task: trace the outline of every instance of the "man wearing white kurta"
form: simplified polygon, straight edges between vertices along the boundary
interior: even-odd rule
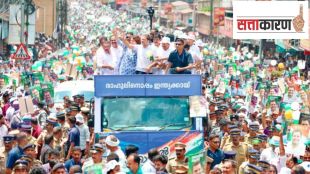
[[[110,41],[105,38],[101,38],[100,41],[100,48],[97,50],[95,58],[96,58],[97,72],[98,74],[103,75],[113,75],[117,73],[115,73],[116,63],[117,59],[115,55],[111,50],[111,45]]]

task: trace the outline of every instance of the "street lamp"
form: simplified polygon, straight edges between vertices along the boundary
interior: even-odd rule
[[[155,11],[153,7],[148,7],[147,10],[148,15],[149,13],[150,21],[150,30],[152,30],[152,19],[154,15],[154,13]]]

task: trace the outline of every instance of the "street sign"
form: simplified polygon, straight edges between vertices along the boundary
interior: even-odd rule
[[[27,50],[26,46],[24,44],[20,44],[17,49],[16,53],[13,55],[13,59],[22,59],[26,60],[31,58],[30,57]]]

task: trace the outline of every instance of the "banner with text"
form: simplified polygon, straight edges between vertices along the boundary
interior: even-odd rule
[[[202,87],[200,75],[105,75],[101,76],[95,76],[95,97],[120,96],[188,96],[201,95],[201,87]]]
[[[309,28],[308,1],[233,1],[233,39],[309,39]]]

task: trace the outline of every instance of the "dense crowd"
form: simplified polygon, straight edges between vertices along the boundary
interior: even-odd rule
[[[1,110],[0,115],[0,173],[30,174],[74,174],[78,173],[95,174],[106,173],[110,174],[119,173],[149,174],[180,173],[244,174],[261,173],[302,174],[310,172],[310,141],[309,60],[290,53],[268,59],[260,57],[247,47],[236,46],[227,48],[213,43],[204,43],[193,32],[185,33],[178,31],[167,33],[161,28],[154,28],[149,34],[148,21],[143,18],[133,18],[125,11],[114,11],[108,6],[89,1],[76,5],[80,1],[72,1],[69,13],[69,23],[65,31],[64,48],[57,50],[53,38],[38,33],[35,46],[29,50],[33,59],[23,62],[12,59],[3,60],[0,65]],[[83,80],[92,80],[95,75],[134,75],[136,74],[198,74],[202,76],[202,94],[200,98],[201,106],[206,109],[207,114],[203,121],[204,149],[200,149],[205,158],[204,164],[196,163],[189,168],[186,152],[187,145],[181,141],[174,144],[176,153],[165,156],[159,153],[159,149],[149,149],[146,162],[142,162],[139,156],[139,147],[129,144],[125,149],[121,149],[117,134],[104,137],[94,134],[94,101],[85,101],[84,95],[65,96],[62,103],[55,104],[53,98],[54,88],[66,81]],[[31,95],[33,106],[33,113],[25,112],[20,100]],[[73,67],[74,73],[67,71],[69,66]],[[271,57],[268,52],[262,56]]]

